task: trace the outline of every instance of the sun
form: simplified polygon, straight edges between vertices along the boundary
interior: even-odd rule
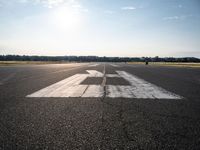
[[[60,7],[54,10],[53,15],[53,22],[57,29],[58,28],[62,30],[67,31],[75,30],[79,28],[81,24],[81,14],[79,12],[68,6],[62,6],[64,7]]]

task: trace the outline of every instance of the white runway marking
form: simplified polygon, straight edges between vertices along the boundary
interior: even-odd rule
[[[87,70],[87,71],[90,75],[88,76],[93,77],[103,77],[103,73],[99,72],[95,70]]]
[[[88,87],[84,94],[83,93],[82,97],[103,97],[104,91],[102,86],[100,85],[88,85]]]
[[[119,65],[115,64],[110,64],[111,66],[116,67],[121,67]]]
[[[95,70],[88,70],[86,71],[90,74],[77,74],[70,77],[54,84],[47,87],[36,92],[32,94],[27,96],[28,97],[101,97],[103,92],[103,88],[100,88],[100,85],[80,85],[80,83],[84,81],[87,77],[103,77],[103,75],[102,73]]]
[[[99,65],[100,64],[93,64],[89,65],[89,67],[95,67]]]
[[[124,71],[117,71],[118,74],[125,79],[132,85],[128,87],[126,86],[120,86],[116,92],[114,92],[119,94],[120,93],[126,93],[127,91],[131,91],[127,93],[129,93],[131,92],[133,96],[133,98],[149,98],[154,99],[152,98],[163,99],[181,99],[181,97],[165,90],[166,89],[161,88],[146,81],[135,76]],[[114,96],[112,95],[108,97],[125,97],[127,96],[126,95],[124,96],[124,94],[121,94],[120,96]],[[130,94],[126,94],[128,95]],[[130,97],[128,96],[126,97]],[[109,90],[109,87],[108,88]]]
[[[104,95],[104,87],[101,85],[81,85],[81,81],[82,83],[86,78],[91,77],[100,77],[104,78],[109,77],[114,77],[123,78],[128,81],[130,85],[104,85],[105,87],[106,93],[106,97],[117,98],[117,97],[130,98],[151,99],[181,99],[181,97],[177,95],[167,91],[164,89],[150,83],[131,74],[124,71],[117,71],[116,70],[117,74],[104,74],[95,70],[88,70],[86,71],[90,74],[77,74],[63,80],[47,87],[27,96],[28,97],[103,97]]]
[[[116,77],[114,78],[119,77],[117,78],[121,77],[117,74],[106,74],[106,78],[107,77],[113,78]]]

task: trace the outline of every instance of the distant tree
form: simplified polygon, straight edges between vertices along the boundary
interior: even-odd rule
[[[33,56],[21,55],[23,56],[17,55],[0,55],[0,61],[58,61],[77,62],[146,62],[144,61],[153,62],[200,62],[200,60],[199,58],[189,57],[180,58],[168,57],[161,58],[157,56],[152,58],[153,57],[109,57],[103,56],[105,57],[91,56]]]

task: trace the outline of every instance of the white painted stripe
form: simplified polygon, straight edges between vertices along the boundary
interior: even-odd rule
[[[93,64],[89,65],[89,67],[95,67],[99,65],[100,64]]]
[[[86,71],[90,74],[77,74],[63,80],[47,87],[27,96],[28,97],[103,97],[104,95],[104,86],[105,86],[106,92],[106,97],[110,97],[115,98],[119,97],[130,98],[157,99],[181,99],[181,97],[165,90],[157,86],[137,77],[129,73],[122,71],[117,71],[118,75],[116,74],[108,74],[104,76],[104,74],[95,70],[88,70]],[[107,85],[106,86],[104,82],[102,85],[80,85],[80,83],[84,81],[87,77],[104,77],[106,83],[106,77],[121,77],[128,81],[130,84],[129,86],[113,85]]]
[[[111,66],[116,67],[121,67],[119,65],[115,64],[110,64]]]
[[[101,97],[103,94],[103,88],[99,85],[80,85],[80,83],[84,81],[87,77],[103,77],[103,75],[102,73],[95,70],[88,70],[86,71],[90,74],[77,74],[63,80],[47,87],[36,92],[32,94],[27,96],[28,97],[82,97],[80,96],[87,97]]]
[[[48,93],[46,93],[45,97],[64,97],[62,96],[71,97],[75,97],[77,96],[73,96],[75,95],[77,95],[78,98],[81,95],[82,95],[82,92],[80,91],[84,91],[87,86],[78,85],[87,78],[87,76],[81,75],[80,76],[71,81],[60,87],[59,87]],[[78,97],[78,93],[80,93]],[[76,92],[75,92],[77,89],[77,93]],[[75,94],[73,95],[73,92]]]
[[[118,74],[129,82],[132,86],[131,90],[133,94],[133,98],[135,96],[137,98],[149,98],[166,99],[181,99],[181,97],[173,93],[169,92],[164,89],[157,86],[148,82],[133,75],[123,71],[117,71]],[[124,97],[123,94],[122,97]]]
[[[117,98],[117,97],[132,98],[136,98],[133,94],[131,90],[132,86],[117,86],[119,85],[115,86],[113,85],[110,85],[106,86],[106,97]]]
[[[72,86],[67,89],[65,89],[61,92],[63,93],[59,93],[53,97],[81,97],[83,94],[88,85],[75,85],[77,86]]]
[[[82,96],[83,97],[103,97],[104,91],[102,86],[98,85],[89,85],[89,86],[85,92]]]
[[[110,77],[111,78],[115,77],[119,78],[120,76],[117,74],[106,74],[106,77]]]
[[[87,71],[90,75],[88,76],[93,77],[103,77],[103,73],[100,72],[95,70],[87,70]]]
[[[49,86],[34,93],[30,95],[27,96],[30,97],[42,97],[46,95],[47,94],[52,92],[58,88],[63,86],[63,85],[67,84],[67,85],[79,76],[78,74],[76,75],[75,75],[61,81]]]
[[[63,95],[63,90],[66,91],[66,89],[70,89],[70,92],[74,90],[72,89],[77,89],[77,87],[80,83],[86,79],[88,75],[86,74],[77,74],[75,75],[74,75],[68,78],[54,84],[47,87],[36,92],[32,94],[27,96],[28,97],[54,97],[59,95]],[[69,95],[72,96],[71,94]]]

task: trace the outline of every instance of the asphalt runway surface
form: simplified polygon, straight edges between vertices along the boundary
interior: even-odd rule
[[[63,64],[14,66],[0,67],[0,149],[17,149],[21,150],[26,149],[97,149],[185,149],[200,149],[200,69],[196,68],[186,68],[138,65],[106,63],[92,63],[88,64]]]

